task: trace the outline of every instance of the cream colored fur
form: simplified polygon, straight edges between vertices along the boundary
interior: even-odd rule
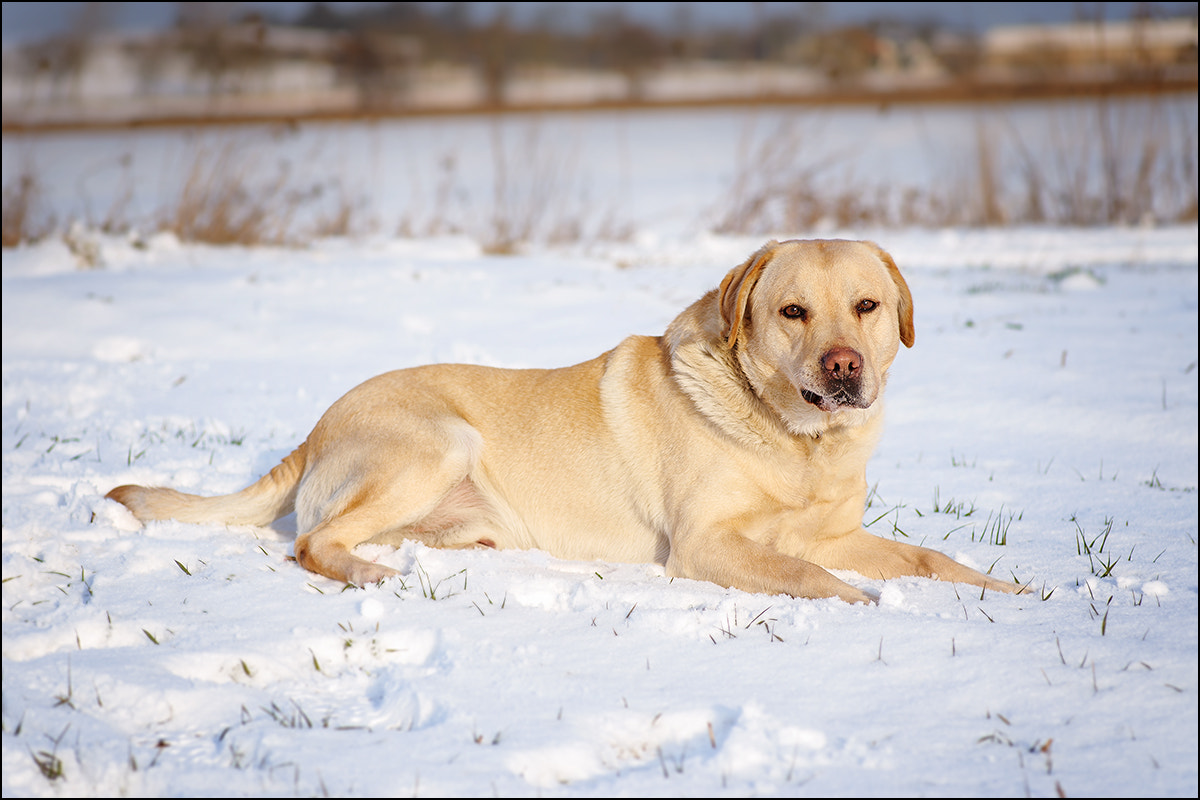
[[[395,571],[354,555],[358,544],[414,539],[435,547],[539,548],[561,558],[660,563],[669,574],[751,591],[868,602],[869,596],[826,570],[849,570],[874,579],[913,574],[1010,592],[1020,587],[991,578],[931,550],[876,537],[862,528],[868,460],[882,430],[883,387],[900,344],[913,345],[912,295],[891,257],[872,242],[816,240],[769,242],[676,318],[661,337],[631,336],[607,353],[576,366],[546,370],[508,370],[462,365],[435,365],[384,373],[351,390],[325,413],[305,442],[260,481],[232,496],[202,497],[166,489],[120,486],[108,494],[143,520],[172,518],[191,522],[263,525],[294,510],[297,517],[296,559],[310,571],[359,585],[386,579]]]

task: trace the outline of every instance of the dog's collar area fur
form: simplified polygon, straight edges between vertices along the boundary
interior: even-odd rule
[[[824,434],[842,425],[833,421],[835,415],[819,406],[824,398],[811,392],[818,402],[812,404],[821,414],[802,427],[791,423],[778,411],[761,398],[737,358],[737,344],[730,348],[723,343],[695,339],[677,343],[669,353],[675,382],[689,398],[700,413],[716,427],[739,442],[757,447],[777,448],[784,442],[798,438],[821,439]],[[843,403],[838,410],[851,411],[860,410]]]
[[[757,447],[777,448],[781,439],[789,438],[787,428],[755,393],[748,379],[730,348],[699,340],[680,342],[671,350],[670,359],[675,382],[689,398],[700,413],[716,427],[739,442]]]

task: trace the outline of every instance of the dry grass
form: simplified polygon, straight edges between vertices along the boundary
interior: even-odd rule
[[[1196,126],[1181,114],[1173,118],[1164,106],[1154,104],[1143,109],[1117,108],[1100,99],[1093,108],[1063,118],[1052,133],[1051,150],[1038,156],[1015,133],[1011,137],[1026,191],[1022,203],[1015,204],[1020,221],[1080,225],[1092,225],[1195,221],[1197,211]]]
[[[1020,224],[1083,226],[1196,222],[1197,216],[1196,124],[1181,113],[1172,117],[1164,104],[1148,104],[1143,108],[1111,104],[1103,99],[1088,107],[1061,111],[1051,116],[1049,143],[1038,151],[1031,147],[1012,124],[978,121],[972,164],[966,170],[949,163],[937,167],[938,180],[928,188],[882,186],[831,177],[839,162],[849,160],[815,153],[808,144],[821,138],[792,119],[742,150],[730,189],[714,216],[714,230],[732,234],[765,234],[825,227],[1000,226]]]
[[[748,235],[809,232],[823,228],[985,226],[1040,224],[1080,226],[1193,222],[1197,219],[1196,121],[1160,102],[1138,106],[1101,101],[1057,112],[1039,149],[1033,148],[1011,123],[993,118],[977,122],[973,157],[967,165],[933,164],[939,178],[929,187],[876,185],[853,177],[855,153],[821,151],[817,143],[830,140],[807,118],[797,116],[760,135],[747,135],[739,145],[734,176],[705,223],[717,233]],[[229,141],[215,146],[197,146],[178,189],[150,220],[131,219],[135,185],[128,156],[118,164],[117,191],[98,214],[84,196],[85,216],[60,224],[46,211],[38,177],[28,168],[12,179],[3,192],[3,244],[5,248],[59,234],[67,239],[84,229],[116,233],[146,229],[172,231],[181,241],[225,245],[300,245],[319,238],[355,236],[377,228],[368,201],[350,194],[341,183],[306,185],[291,164],[263,162],[264,146]],[[574,151],[547,136],[536,120],[523,128],[497,120],[489,133],[491,185],[473,197],[461,172],[459,153],[443,154],[433,187],[414,186],[411,207],[420,210],[400,220],[395,229],[400,236],[468,235],[490,253],[512,253],[528,245],[628,239],[632,227],[615,208],[605,212],[587,199]]]
[[[162,207],[147,218],[139,218],[130,210],[137,206],[130,156],[123,156],[114,166],[92,170],[116,186],[104,208],[97,210],[87,187],[97,175],[84,175],[79,181],[83,212],[79,218],[68,219],[61,225],[45,210],[41,182],[31,169],[24,170],[3,188],[3,246],[7,248],[59,234],[77,256],[88,231],[120,234],[153,230],[173,232],[181,241],[223,245],[299,245],[317,238],[356,235],[368,226],[364,202],[354,200],[342,185],[299,185],[287,161],[266,168],[259,163],[262,149],[229,141],[215,146],[198,145],[184,171],[184,176]],[[95,267],[94,259],[82,258],[81,263]]]
[[[160,217],[157,228],[175,233],[180,240],[222,245],[284,244],[288,242],[293,218],[306,199],[305,195],[289,189],[287,167],[281,165],[274,176],[265,181],[256,181],[253,155],[238,150],[233,143],[227,143],[214,150],[202,148],[194,158],[177,199]]]
[[[532,241],[559,241],[583,236],[580,223],[583,213],[572,214],[571,202],[577,195],[577,172],[574,155],[557,150],[544,141],[543,131],[535,126],[527,129],[514,145],[507,137],[497,122],[491,129],[493,173],[493,195],[482,237],[485,250],[495,253],[513,253],[524,243]]]
[[[628,236],[629,226],[621,223],[616,212],[599,213],[588,204],[574,151],[561,143],[549,141],[544,129],[536,120],[522,127],[496,120],[489,129],[490,180],[484,196],[472,195],[460,170],[461,159],[454,153],[443,154],[438,160],[438,175],[429,197],[414,197],[411,204],[419,213],[409,212],[398,222],[397,233],[403,236],[467,235],[477,240],[488,254],[511,254],[532,243],[562,243],[595,240],[619,240]]]
[[[333,237],[351,238],[374,228],[374,221],[367,212],[365,201],[353,199],[345,188],[339,184],[331,188],[317,188],[311,196],[312,202],[319,203],[328,196],[333,206],[318,208],[304,235],[305,239],[317,239]]]
[[[35,242],[49,235],[55,228],[55,222],[53,217],[44,212],[41,188],[39,181],[27,167],[2,188],[2,244],[4,248],[14,247],[22,243]]]

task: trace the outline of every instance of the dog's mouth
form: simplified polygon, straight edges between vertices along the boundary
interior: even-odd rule
[[[800,393],[804,400],[826,412],[831,413],[847,407],[854,408],[865,408],[870,405],[863,402],[860,398],[845,389],[841,389],[831,395],[823,396],[806,389],[801,389]]]

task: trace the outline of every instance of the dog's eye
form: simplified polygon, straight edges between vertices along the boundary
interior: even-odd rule
[[[806,309],[794,304],[790,304],[781,308],[780,312],[783,316],[789,319],[798,319],[802,321],[806,320],[808,313]]]
[[[860,315],[866,314],[872,312],[878,307],[878,303],[875,300],[865,299],[860,301],[856,308],[856,312]]]

